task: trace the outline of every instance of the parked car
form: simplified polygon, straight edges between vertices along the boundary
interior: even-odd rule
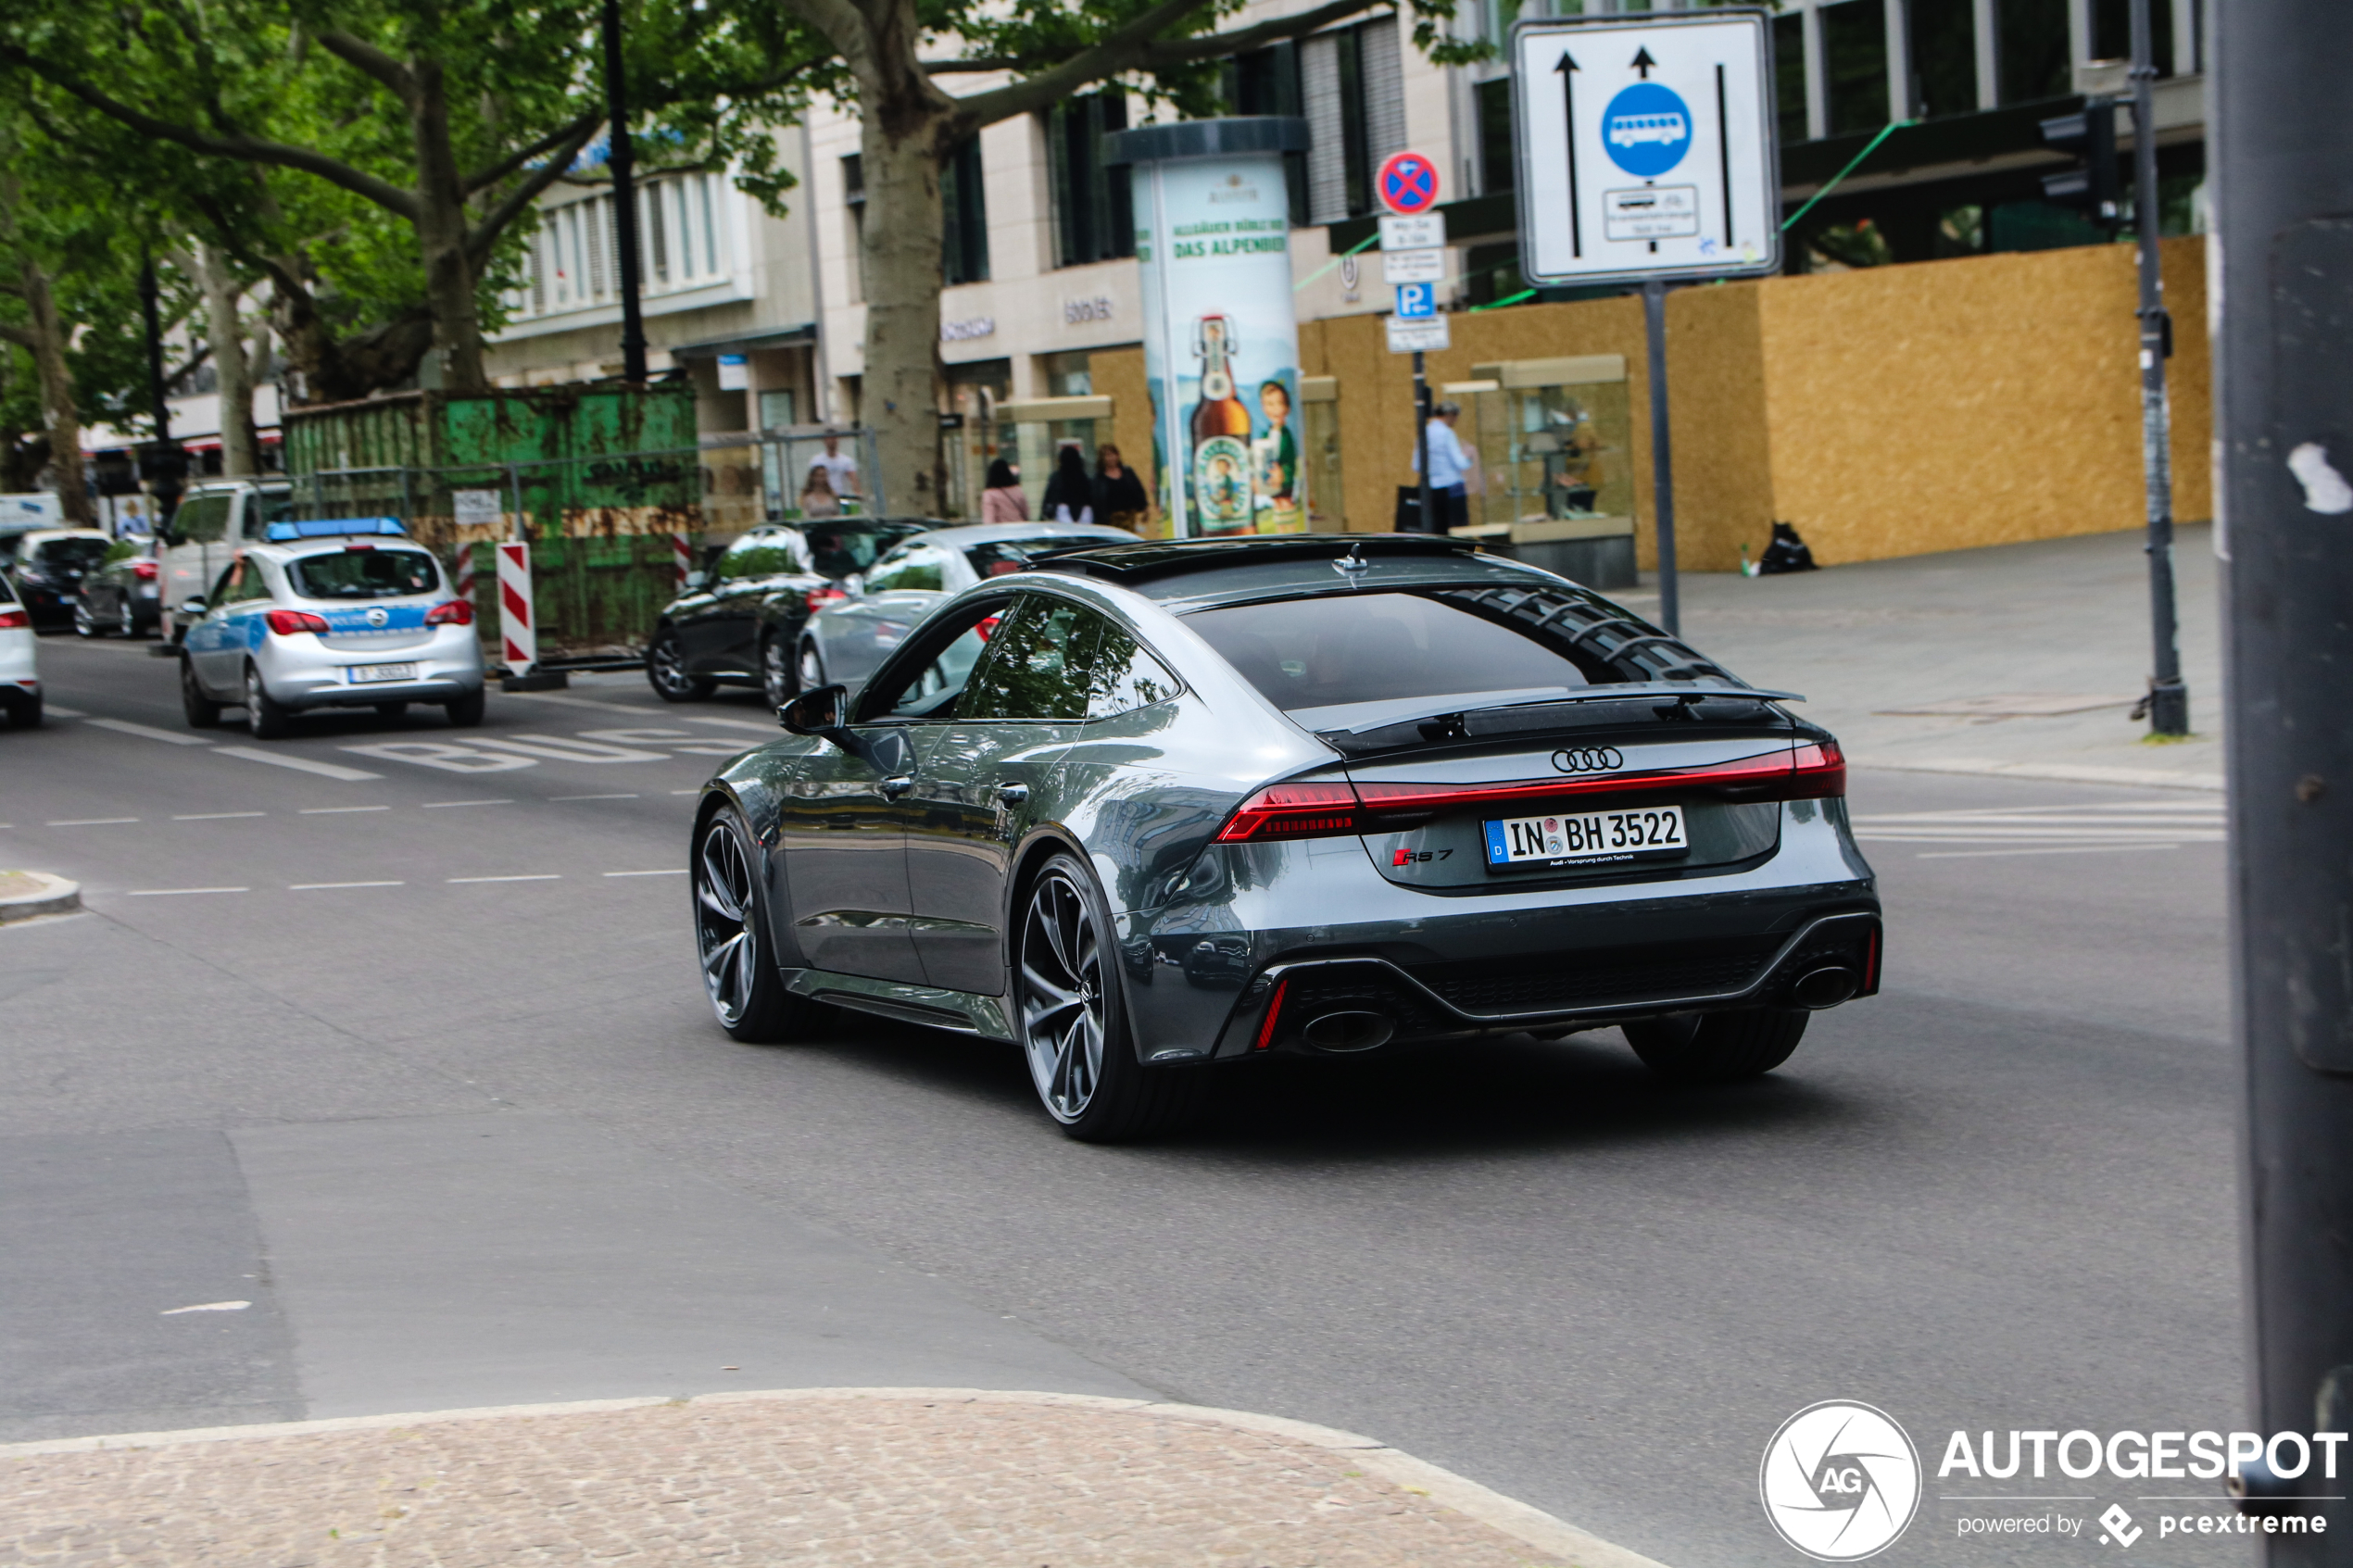
[[[18,600],[6,575],[0,573],[0,710],[4,710],[12,727],[22,728],[38,727],[43,721],[43,695],[38,668],[38,639],[26,608]]]
[[[952,595],[993,576],[1019,571],[1038,553],[1095,543],[1135,542],[1133,533],[1094,524],[1025,522],[942,528],[901,541],[864,573],[850,582],[844,596],[819,608],[800,633],[797,661],[799,689],[812,689],[836,681],[854,687],[862,682],[930,611]]]
[[[15,581],[18,598],[35,628],[59,628],[72,623],[85,575],[106,556],[111,542],[107,534],[96,530],[54,529],[31,532],[23,535],[7,574]]]
[[[1446,537],[1313,535],[1126,543],[1060,555],[950,596],[891,652],[858,695],[829,684],[785,705],[785,738],[723,764],[699,800],[690,844],[694,934],[714,1016],[739,1040],[813,1037],[834,1004],[1020,1045],[1044,1110],[1072,1136],[1105,1141],[1179,1125],[1224,1067],[1278,1055],[1337,1057],[1520,1031],[1554,1035],[1615,1025],[1655,1073],[1683,1083],[1744,1079],[1783,1062],[1818,1010],[1878,988],[1881,904],[1845,818],[1843,759],[1832,736],[1621,606],[1556,576]]]
[[[85,574],[73,616],[74,632],[85,638],[114,634],[135,638],[159,627],[163,620],[159,569],[155,541],[143,535],[116,540],[94,570]]]
[[[271,524],[292,517],[292,486],[283,480],[231,479],[205,481],[190,485],[170,520],[158,532],[159,603],[175,608],[189,597],[203,596],[244,547],[263,541]],[[175,617],[166,622],[166,635],[177,642],[186,624]]]
[[[647,669],[652,688],[668,702],[707,699],[719,684],[759,685],[773,707],[792,696],[795,686],[793,659],[802,624],[817,607],[844,596],[843,583],[869,567],[897,542],[942,526],[933,520],[843,518],[768,524],[754,528],[716,552],[706,570],[689,576],[685,592],[663,609],[648,644]]]
[[[409,540],[396,519],[276,521],[221,572],[208,596],[182,607],[191,621],[181,646],[182,692],[186,721],[193,729],[218,726],[223,707],[242,707],[256,738],[281,738],[299,713],[322,708],[371,708],[395,718],[413,701],[442,705],[452,725],[478,725],[485,712],[484,663],[471,601],[455,596],[435,558]]]

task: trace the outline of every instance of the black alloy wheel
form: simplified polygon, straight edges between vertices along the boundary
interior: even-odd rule
[[[827,684],[823,656],[813,642],[805,640],[799,646],[796,660],[800,691],[815,691]]]
[[[90,612],[86,595],[79,598],[74,608],[72,622],[72,629],[77,635],[85,639],[94,639],[105,634]]]
[[[833,1009],[789,992],[765,949],[762,899],[753,837],[736,809],[726,805],[712,814],[700,833],[690,873],[697,948],[705,989],[717,1021],[731,1037],[743,1043],[775,1043],[810,1038],[831,1016]]]
[[[1759,1076],[1786,1061],[1803,1037],[1810,1013],[1775,1009],[1748,1009],[1716,1013],[1678,1015],[1625,1023],[1620,1031],[1646,1067],[1669,1081],[1689,1085],[1729,1083]]]
[[[207,696],[195,675],[192,659],[183,655],[181,660],[181,688],[185,722],[193,729],[208,729],[220,727],[223,705]]]
[[[646,666],[648,681],[657,696],[673,704],[708,699],[715,688],[714,681],[691,675],[686,669],[683,646],[674,629],[666,627],[660,630],[647,650]]]
[[[1206,1067],[1196,1065],[1146,1067],[1137,1060],[1126,1025],[1117,965],[1105,935],[1113,929],[1106,906],[1085,862],[1064,852],[1048,859],[1027,889],[1016,935],[1013,985],[1021,1044],[1039,1101],[1067,1135],[1090,1143],[1128,1141],[1171,1132],[1194,1120],[1205,1102]]]
[[[771,709],[780,708],[797,695],[797,671],[783,639],[772,633],[763,637],[761,644],[760,665],[763,699]]]

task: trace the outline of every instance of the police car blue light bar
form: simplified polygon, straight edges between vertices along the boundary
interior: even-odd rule
[[[388,535],[406,536],[405,527],[399,519],[390,517],[376,517],[277,521],[268,524],[264,538],[271,543],[283,543],[305,539],[362,535]]]

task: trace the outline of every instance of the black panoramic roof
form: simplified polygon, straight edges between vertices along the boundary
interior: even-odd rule
[[[1474,542],[1433,535],[1391,533],[1244,535],[1089,546],[1033,555],[1028,570],[1072,571],[1124,583],[1232,567],[1291,560],[1340,560],[1353,555],[1367,562],[1405,558],[1472,558],[1480,552]]]

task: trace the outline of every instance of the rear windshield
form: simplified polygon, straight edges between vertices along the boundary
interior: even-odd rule
[[[100,538],[69,538],[46,541],[36,546],[31,558],[33,564],[54,568],[87,568],[97,563],[109,549],[109,541]]]
[[[415,549],[385,549],[370,547],[302,557],[289,563],[288,572],[296,592],[305,597],[322,599],[364,599],[421,595],[434,591],[440,582],[433,557]]]
[[[1277,707],[1288,711],[1405,698],[1588,686],[1590,677],[1570,658],[1509,624],[1433,597],[1403,593],[1367,593],[1209,608],[1188,615],[1186,622]]]

